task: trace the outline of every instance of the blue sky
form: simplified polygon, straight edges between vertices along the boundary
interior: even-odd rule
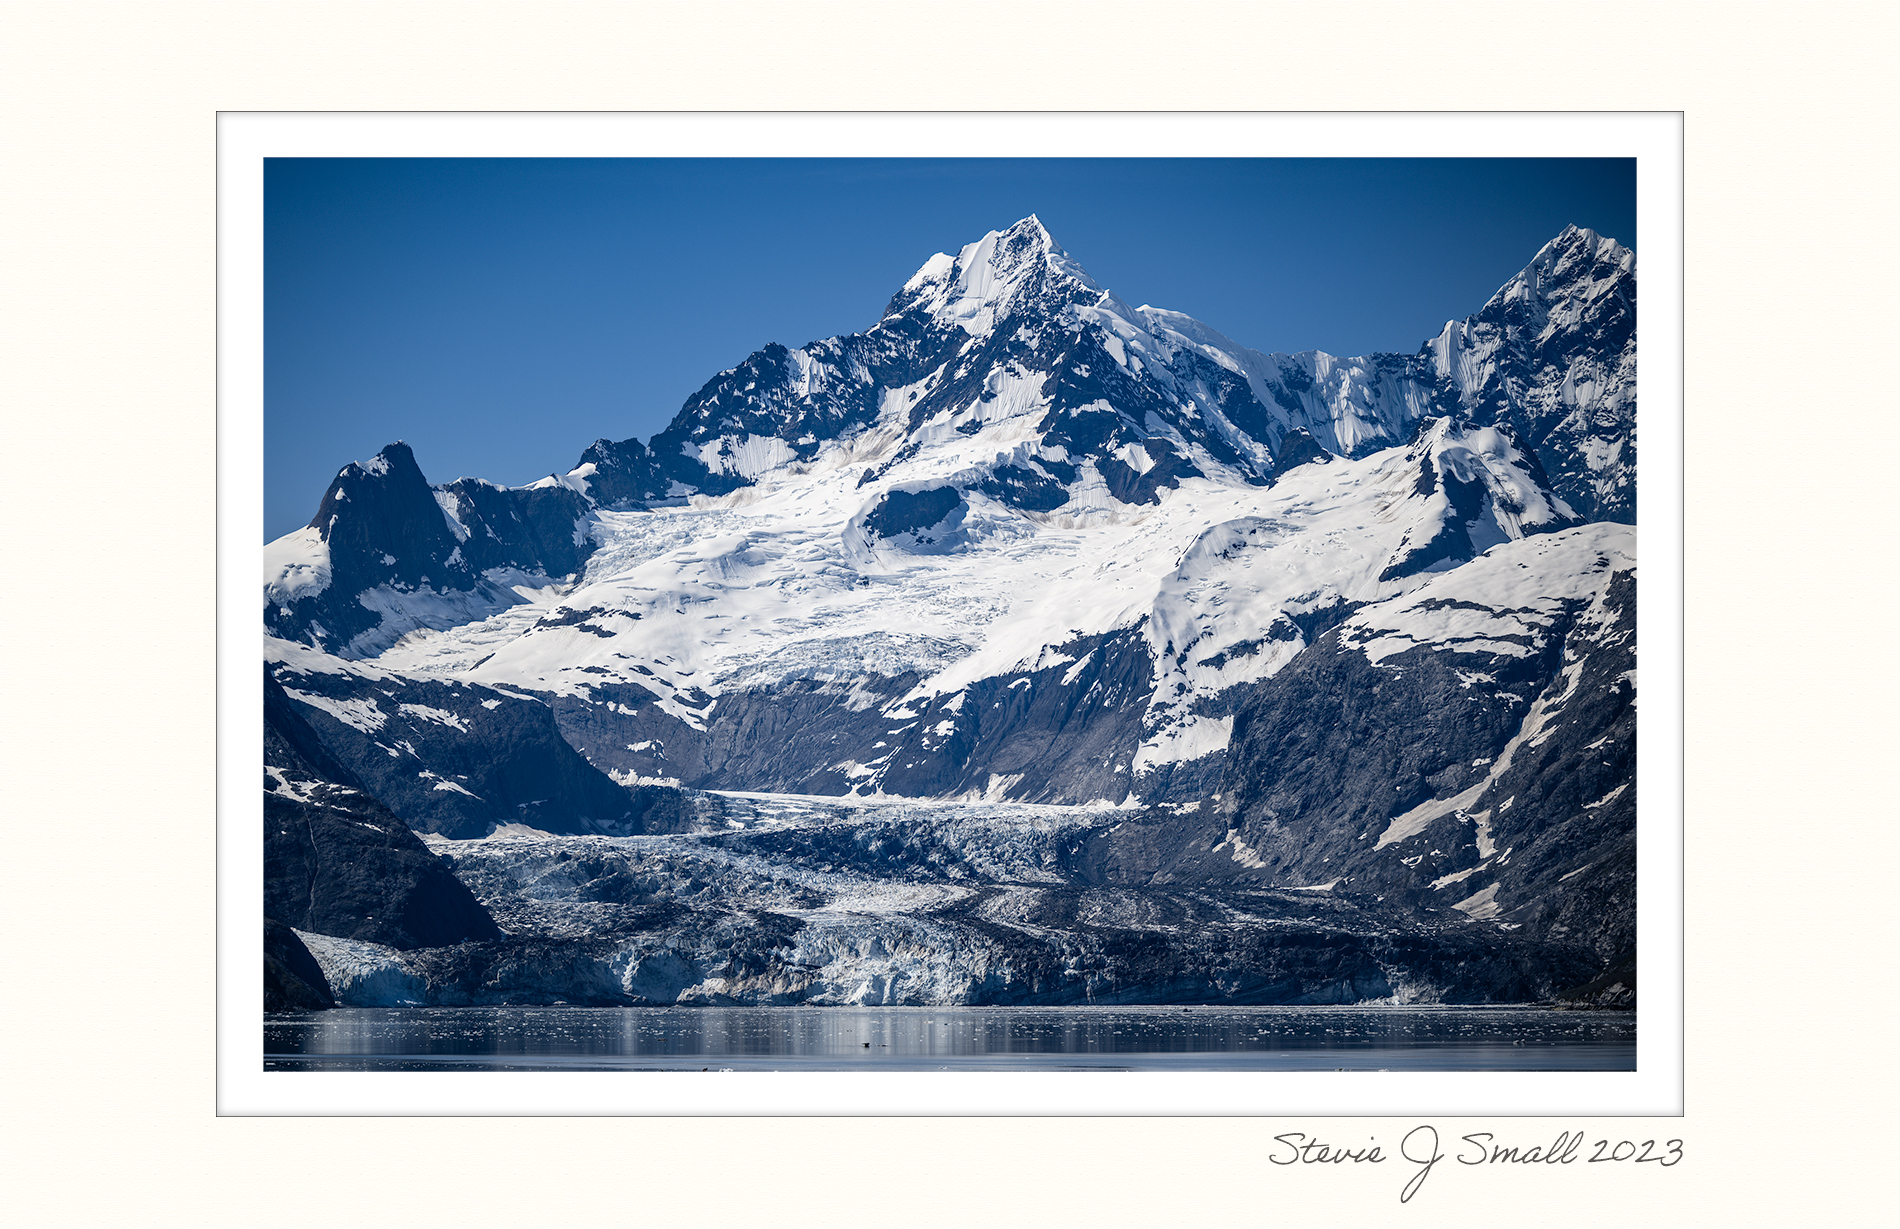
[[[1467,316],[1569,222],[1636,246],[1633,159],[1181,159],[807,160],[271,159],[266,166],[266,537],[307,523],[336,469],[405,438],[432,482],[470,475],[513,485],[569,468],[592,439],[651,438],[707,379],[771,341],[794,345],[871,326],[894,291],[926,260],[1034,212],[1091,276],[1130,302],[1178,309],[1259,350],[1413,351],[1447,319]]]

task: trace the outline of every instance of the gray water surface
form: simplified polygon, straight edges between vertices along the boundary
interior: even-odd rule
[[[271,1071],[512,1070],[1183,1070],[1634,1071],[1634,1013],[1565,1012],[1523,1007],[1154,1007],[634,1007],[351,1008],[264,1016],[264,1069]]]

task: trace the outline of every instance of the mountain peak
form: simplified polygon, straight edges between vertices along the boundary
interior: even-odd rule
[[[1575,253],[1589,260],[1602,260],[1633,265],[1634,252],[1618,240],[1589,228],[1571,224],[1542,248],[1532,263],[1555,258],[1560,259],[1564,254]]]
[[[985,335],[1027,288],[1098,292],[1102,290],[1059,244],[1033,212],[1002,230],[994,230],[961,248],[955,256],[940,252],[925,262],[890,302],[885,318],[920,309],[938,324],[955,324],[972,334]]]
[[[1033,212],[1016,222],[1006,229],[1005,233],[1033,233],[1048,237],[1049,233],[1046,228],[1041,222],[1038,215]]]
[[[1032,213],[1000,232],[992,232],[961,250],[959,259],[965,261],[982,249],[990,265],[1002,272],[1033,264],[1046,265],[1095,289],[1100,289],[1059,244],[1036,214]]]
[[[1600,292],[1596,284],[1634,277],[1636,253],[1616,240],[1572,223],[1543,246],[1528,264],[1498,290],[1478,315],[1497,312],[1528,311],[1537,318],[1540,329],[1552,302],[1581,292],[1586,300],[1595,298]]]
[[[380,476],[387,475],[393,468],[404,473],[412,470],[419,478],[421,473],[412,450],[404,441],[399,439],[385,446],[368,461],[360,463],[360,468],[366,472]]]

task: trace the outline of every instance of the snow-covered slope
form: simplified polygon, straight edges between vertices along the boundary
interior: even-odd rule
[[[1422,358],[1261,355],[1178,313],[1130,306],[1094,282],[1033,217],[924,264],[868,332],[792,350],[772,346],[708,383],[650,445],[596,443],[570,475],[513,491],[466,480],[431,490],[402,445],[341,473],[311,526],[267,548],[266,621],[276,633],[412,675],[518,688],[550,699],[569,738],[618,776],[722,787],[998,796],[1073,802],[1182,795],[1205,785],[1231,728],[1224,694],[1269,675],[1348,608],[1398,592],[1493,545],[1577,521],[1497,390],[1521,352],[1544,354],[1633,291],[1633,257],[1585,231],[1566,231],[1472,320],[1428,346],[1435,376]],[[824,730],[822,747],[753,746],[764,729]],[[1626,347],[1590,360],[1622,370],[1634,363]],[[1482,420],[1432,413],[1447,398]]]
[[[1219,753],[1229,725],[1218,712],[1229,689],[1267,677],[1349,607],[1402,592],[1494,545],[1573,521],[1507,431],[1431,420],[1409,447],[1290,470],[1271,489],[1188,477],[1152,506],[1113,501],[1058,515],[1027,513],[970,487],[887,478],[863,486],[864,466],[849,466],[677,507],[595,514],[595,549],[579,579],[559,592],[447,630],[413,630],[377,659],[382,670],[550,698],[572,738],[596,763],[632,778],[664,778],[704,787],[1007,796],[1070,802],[1126,800],[1149,770]],[[1004,700],[1099,683],[1105,657],[1141,659],[1114,713],[1082,714],[1084,724],[1125,714],[1091,772],[1071,772],[1059,783],[983,752],[1009,717]],[[806,760],[748,774],[747,728],[784,703],[788,688],[823,727],[825,749]],[[1080,738],[1073,709],[1064,714],[1065,736]]]

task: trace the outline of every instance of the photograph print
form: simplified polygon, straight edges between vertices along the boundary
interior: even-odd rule
[[[1636,168],[1635,159],[270,159],[264,163],[264,1066],[267,1071],[1158,1070],[1631,1071],[1636,1061]]]

